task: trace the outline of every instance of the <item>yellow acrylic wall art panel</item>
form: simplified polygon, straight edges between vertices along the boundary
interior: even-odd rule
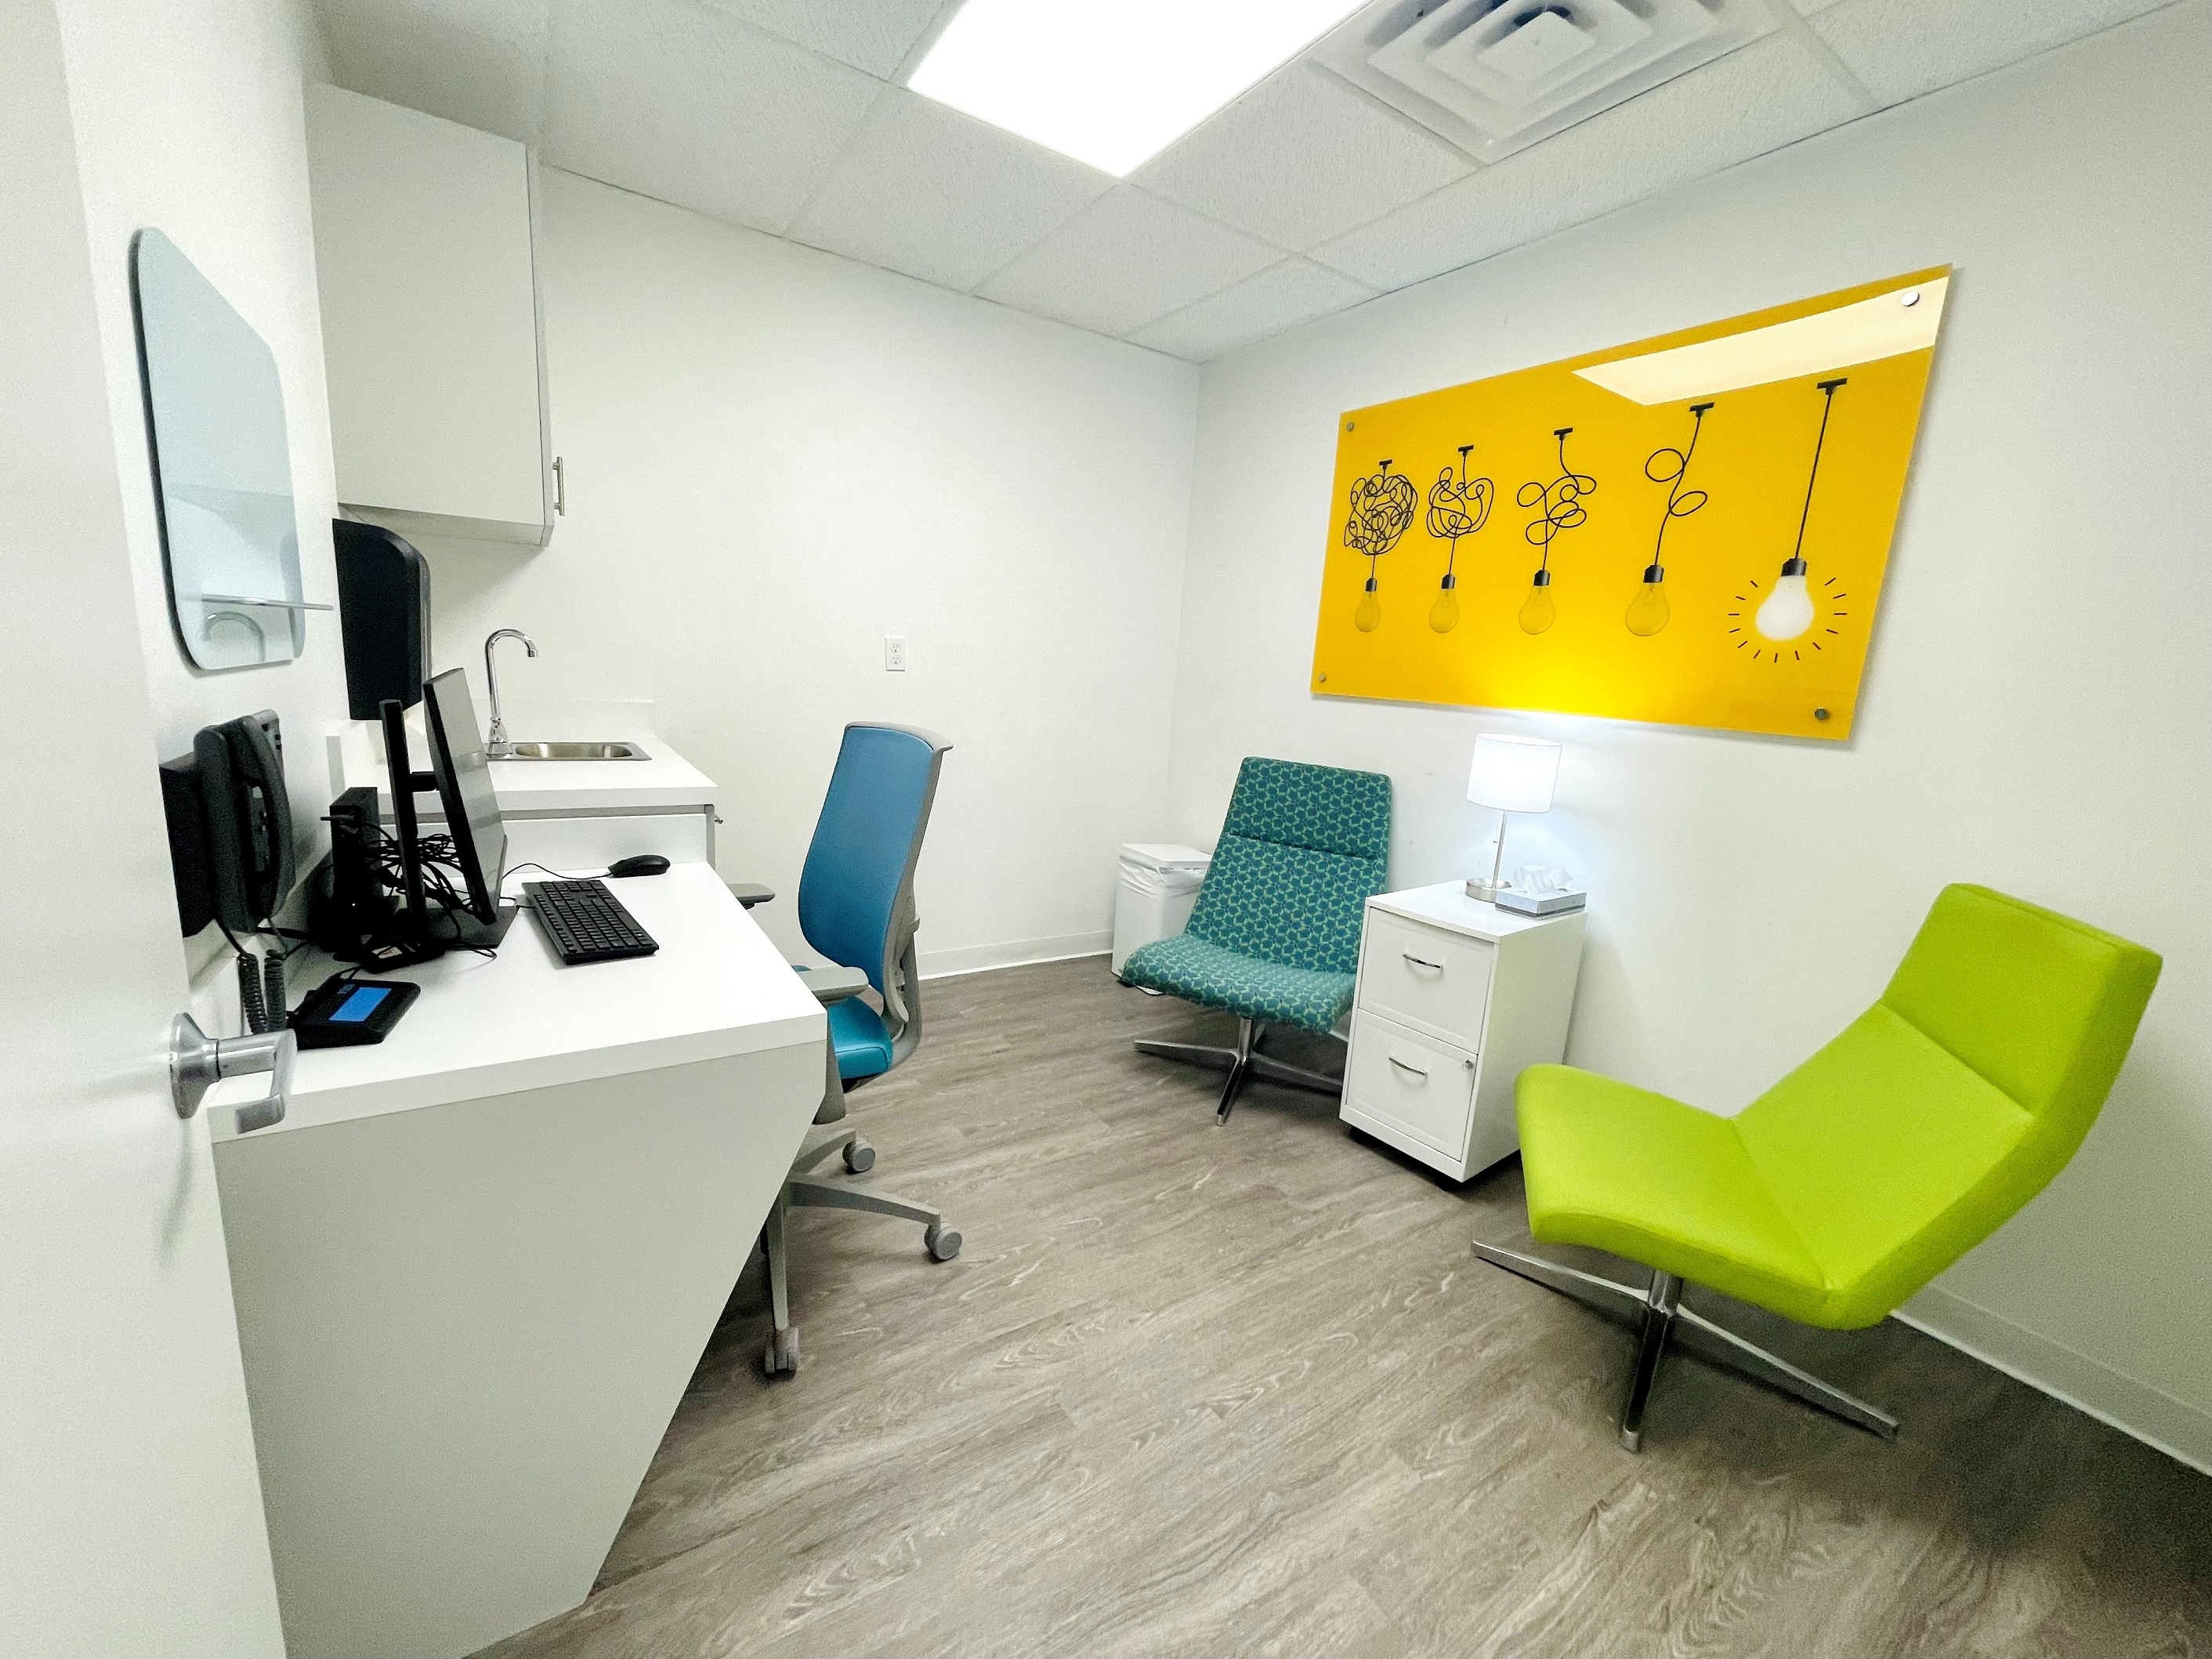
[[[1313,690],[1328,695],[1547,710],[1834,739],[1848,737],[1949,283],[1946,266],[1627,346],[1348,412],[1340,422],[1333,514],[1314,654]]]

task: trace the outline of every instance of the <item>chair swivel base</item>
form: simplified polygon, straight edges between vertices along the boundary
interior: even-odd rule
[[[1217,1106],[1217,1124],[1225,1123],[1242,1090],[1253,1078],[1341,1098],[1343,1079],[1296,1066],[1258,1051],[1266,1026],[1249,1018],[1240,1018],[1237,1042],[1234,1048],[1145,1040],[1134,1042],[1139,1052],[1227,1073]]]
[[[923,1224],[925,1249],[934,1261],[946,1262],[957,1256],[963,1243],[961,1232],[947,1225],[939,1208],[868,1188],[849,1186],[808,1171],[834,1152],[841,1152],[848,1172],[866,1173],[876,1162],[876,1152],[854,1129],[818,1124],[809,1131],[785,1185],[773,1204],[762,1234],[769,1271],[773,1331],[763,1363],[769,1376],[793,1375],[799,1363],[799,1332],[791,1322],[786,1223],[790,1207],[831,1208],[885,1215]]]
[[[1640,1317],[1638,1353],[1620,1422],[1620,1442],[1632,1453],[1641,1449],[1644,1413],[1662,1356],[1681,1327],[1706,1340],[1698,1345],[1709,1357],[1887,1440],[1894,1440],[1899,1425],[1895,1419],[1680,1305],[1682,1281],[1674,1274],[1655,1271],[1650,1285],[1644,1291],[1549,1261],[1475,1241],[1473,1249],[1484,1261],[1569,1297],[1637,1312]]]

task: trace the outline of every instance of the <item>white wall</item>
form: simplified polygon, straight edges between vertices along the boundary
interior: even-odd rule
[[[301,114],[303,79],[324,73],[320,42],[302,0],[58,0],[70,94],[140,623],[160,757],[187,752],[199,726],[271,707],[283,719],[287,772],[304,872],[327,841],[317,821],[331,798],[322,734],[346,717],[342,647],[335,615],[310,615],[305,653],[293,664],[210,673],[191,665],[170,618],[129,289],[131,238],[142,228],[161,228],[202,270],[272,349],[283,383],[306,598],[328,603],[336,599],[329,526],[335,504]],[[191,948],[196,983],[209,1006],[231,1009],[227,974],[217,969],[222,939],[211,928]]]
[[[927,726],[952,740],[917,884],[925,972],[1103,949],[1117,846],[1159,835],[1198,374],[1189,366],[547,169],[544,175],[544,291],[554,447],[567,460],[568,511],[544,552],[431,540],[438,665],[467,665],[482,701],[481,641],[495,626],[520,626],[541,647],[535,661],[504,647],[501,690],[508,699],[650,696],[668,740],[723,787],[720,867],[787,896],[757,915],[787,949],[799,945],[790,900],[845,721],[876,718]],[[907,639],[910,669],[884,672],[884,636]]]
[[[1978,880],[2081,916],[2163,951],[2166,972],[2130,1063],[2085,1150],[2048,1192],[1913,1305],[1914,1318],[2209,1467],[2212,1459],[2212,735],[2206,433],[2212,430],[2212,337],[2202,289],[2212,259],[2212,137],[2202,89],[2212,64],[2212,8],[2197,0],[2041,60],[1881,116],[1210,365],[1204,377],[1170,793],[1171,835],[1210,845],[1240,757],[1255,752],[1389,771],[1397,785],[1393,879],[1409,886],[1486,866],[1494,818],[1462,798],[1471,740],[1484,730],[1545,733],[1568,744],[1556,811],[1516,823],[1509,862],[1553,854],[1588,879],[1594,902],[1571,1059],[1724,1111],[1736,1110],[1873,1000],[1942,884]],[[1951,260],[1959,267],[1853,741],[1840,746],[1582,719],[1322,699],[1306,690],[1340,411]]]

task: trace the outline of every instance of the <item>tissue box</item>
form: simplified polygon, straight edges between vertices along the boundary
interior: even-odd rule
[[[1504,888],[1498,891],[1493,902],[1498,908],[1530,915],[1543,916],[1584,908],[1587,902],[1587,891],[1574,889],[1545,891],[1526,891],[1512,888]]]

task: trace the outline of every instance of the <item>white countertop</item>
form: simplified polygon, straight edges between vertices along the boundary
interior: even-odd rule
[[[1444,927],[1462,933],[1493,941],[1515,934],[1583,918],[1587,912],[1579,909],[1538,917],[1508,910],[1467,896],[1463,880],[1374,896],[1367,901],[1368,905],[1393,914]]]
[[[494,761],[490,767],[503,813],[613,812],[711,808],[717,800],[717,786],[649,728],[602,720],[549,724],[534,719],[512,727],[517,740],[628,741],[638,744],[649,758],[641,761]],[[387,820],[392,808],[380,733],[366,722],[352,724],[329,739],[332,793],[360,783],[378,789]],[[429,769],[427,744],[419,731],[419,709],[410,711],[410,763],[418,772]],[[418,811],[434,816],[442,814],[434,793],[418,796]]]
[[[458,951],[389,976],[422,986],[422,994],[382,1044],[302,1052],[298,1057],[286,1120],[254,1133],[259,1137],[357,1118],[825,1041],[826,1019],[819,1003],[708,864],[676,864],[665,875],[612,881],[611,888],[662,948],[652,957],[572,966],[561,965],[532,917],[519,915],[494,958]],[[265,1076],[221,1082],[207,1098],[216,1140],[236,1138],[235,1108],[265,1095]],[[295,1003],[337,968],[318,955],[295,975]],[[533,870],[510,878],[508,891],[542,876]]]
[[[493,761],[490,770],[503,812],[514,813],[585,810],[615,811],[713,806],[716,799],[715,784],[652,732],[594,732],[583,736],[630,741],[642,748],[649,758],[641,761]],[[530,740],[533,734],[522,732],[516,740]]]

